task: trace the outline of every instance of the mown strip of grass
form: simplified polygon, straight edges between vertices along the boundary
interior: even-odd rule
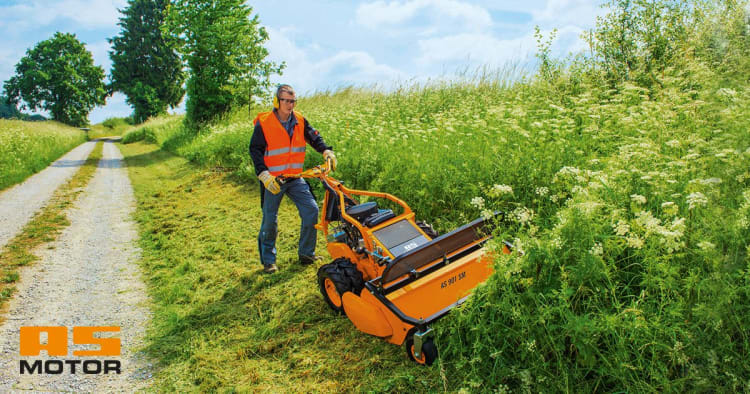
[[[278,250],[280,272],[271,276],[262,274],[257,254],[256,238],[260,220],[258,190],[254,184],[237,182],[235,176],[202,169],[153,145],[135,143],[122,146],[135,192],[144,269],[155,310],[149,337],[148,352],[161,362],[154,389],[161,391],[260,390],[275,392],[346,391],[436,391],[444,386],[439,367],[428,368],[418,367],[406,358],[403,349],[361,333],[343,316],[335,316],[324,303],[315,283],[316,267],[300,267],[295,261],[299,221],[296,210],[286,198],[280,212]],[[325,256],[323,240],[319,239],[318,251]]]
[[[86,141],[86,133],[82,130],[53,121],[41,122],[34,122],[0,119],[0,190],[21,182],[31,175],[45,168],[51,163],[73,148]]]
[[[33,254],[34,250],[42,244],[54,241],[63,229],[70,224],[66,215],[66,210],[74,203],[93,175],[102,156],[103,143],[99,142],[81,167],[68,182],[57,189],[45,207],[34,215],[18,235],[8,242],[0,252],[0,309],[4,308],[6,302],[12,295],[16,289],[14,285],[19,279],[18,267],[28,265],[39,259]]]

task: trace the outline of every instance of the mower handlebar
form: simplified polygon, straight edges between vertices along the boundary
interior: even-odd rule
[[[278,181],[283,184],[289,179],[302,178],[322,178],[328,175],[331,170],[331,160],[329,159],[324,163],[314,167],[297,174],[281,175],[277,177]]]

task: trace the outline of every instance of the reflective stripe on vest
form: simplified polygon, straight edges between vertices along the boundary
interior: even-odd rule
[[[304,165],[295,163],[293,164],[289,164],[285,165],[268,167],[270,173],[278,172],[283,173],[289,173],[283,171],[289,168],[296,169],[302,169]]]
[[[267,156],[272,156],[290,152],[290,148],[279,148],[281,149],[277,149],[270,151],[267,150],[264,155]],[[291,152],[295,152],[297,153],[302,152],[303,154],[306,150],[306,147],[302,147],[300,148],[294,147],[296,148],[291,148]]]
[[[266,150],[264,154],[264,161],[270,173],[275,176],[301,173],[304,163],[306,147],[306,142],[304,138],[304,119],[299,113],[294,112],[297,122],[293,129],[292,138],[287,132],[273,112],[271,111],[258,114],[254,121],[254,124],[260,123],[266,142]]]

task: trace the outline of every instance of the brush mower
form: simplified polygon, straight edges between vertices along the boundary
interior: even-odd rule
[[[326,235],[328,250],[334,261],[320,267],[317,274],[318,285],[327,304],[337,313],[344,313],[360,331],[382,338],[398,346],[404,343],[409,358],[422,365],[431,365],[437,357],[438,352],[434,343],[430,325],[464,302],[475,287],[487,279],[493,271],[492,256],[483,246],[491,237],[492,218],[480,218],[440,237],[428,223],[416,221],[414,213],[405,202],[390,194],[349,189],[343,183],[329,176],[330,162],[297,174],[280,177],[279,181],[289,178],[318,178],[325,189],[321,218],[316,227]],[[353,196],[385,199],[401,207],[403,212],[396,214],[390,209],[380,209],[375,201],[360,203]],[[509,253],[513,246],[505,241],[502,253]]]

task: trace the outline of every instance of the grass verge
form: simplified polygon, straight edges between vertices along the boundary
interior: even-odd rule
[[[220,390],[290,392],[413,391],[435,391],[445,386],[438,366],[423,369],[408,360],[403,349],[359,332],[344,316],[336,316],[325,304],[316,286],[316,267],[301,267],[295,262],[299,220],[294,204],[285,198],[279,214],[278,260],[280,272],[271,276],[262,274],[257,254],[256,238],[261,215],[258,190],[254,183],[236,182],[236,175],[206,170],[149,144],[135,143],[122,146],[137,201],[136,219],[139,225],[142,264],[155,310],[148,340],[148,353],[161,361],[153,389],[160,391],[207,391]],[[319,238],[318,251],[326,257],[323,240]]]
[[[57,189],[45,207],[34,216],[26,225],[19,234],[7,243],[0,252],[0,310],[4,310],[6,302],[15,291],[15,284],[19,278],[18,267],[29,265],[39,259],[32,252],[41,245],[55,240],[61,231],[70,224],[65,212],[75,201],[77,197],[84,189],[93,175],[102,156],[103,143],[99,141],[85,162],[69,181]]]

